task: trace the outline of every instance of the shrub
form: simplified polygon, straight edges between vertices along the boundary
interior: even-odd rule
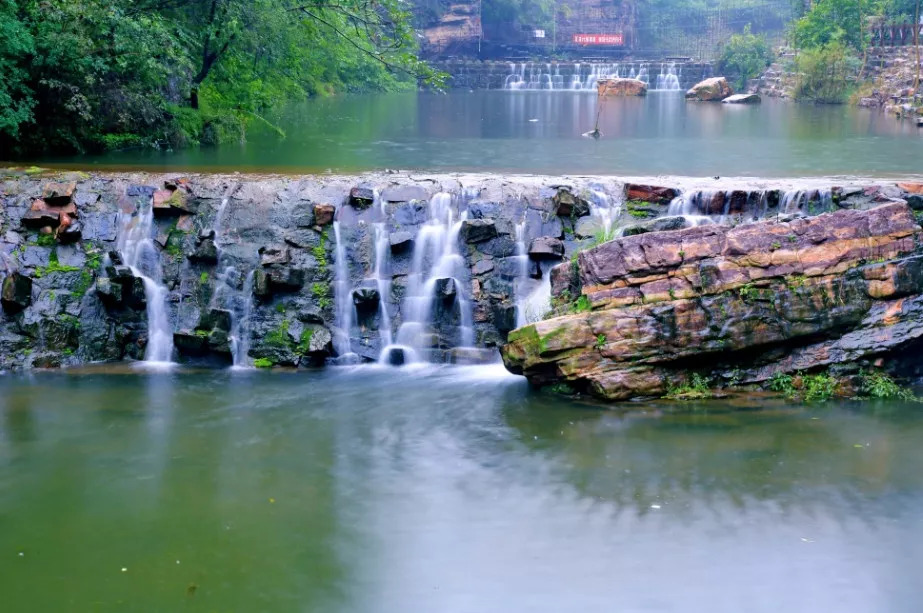
[[[795,70],[798,74],[793,96],[798,99],[830,104],[841,104],[848,98],[851,87],[850,82],[858,72],[859,60],[850,54],[845,46],[837,42],[833,42],[821,47],[801,51],[795,60]]]
[[[744,28],[743,34],[733,34],[723,48],[720,61],[720,70],[739,75],[734,85],[738,89],[743,89],[749,79],[757,77],[770,63],[772,59],[772,54],[769,44],[762,35],[755,35],[751,33],[750,24]]]
[[[903,387],[896,383],[893,378],[882,372],[876,371],[862,374],[862,392],[867,395],[873,398],[884,399],[897,399],[909,401],[916,401],[918,400],[911,390]]]

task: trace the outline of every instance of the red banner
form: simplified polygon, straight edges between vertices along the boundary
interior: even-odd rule
[[[597,45],[620,46],[624,44],[623,34],[573,34],[573,43],[580,45]]]

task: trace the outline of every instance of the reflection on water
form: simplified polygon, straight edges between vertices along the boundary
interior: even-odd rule
[[[923,444],[923,416],[918,407],[864,403],[798,408],[768,401],[757,410],[707,404],[677,413],[668,405],[646,405],[647,411],[611,412],[527,390],[524,380],[484,368],[431,367],[409,371],[363,367],[305,374],[230,373],[50,374],[0,380],[0,587],[8,611],[97,610],[378,611],[917,611],[923,592],[916,573],[923,560]]]
[[[48,162],[145,166],[154,168],[295,171],[335,170],[350,171],[388,168],[542,173],[665,174],[700,176],[815,176],[838,175],[885,176],[920,174],[923,155],[923,130],[876,112],[844,106],[797,104],[768,99],[759,105],[730,105],[686,102],[681,92],[653,92],[645,97],[603,100],[599,125],[604,137],[597,142],[580,136],[594,127],[597,113],[597,96],[583,92],[457,91],[447,94],[418,93],[317,99],[293,108],[278,120],[289,136],[282,141],[255,133],[245,145],[167,153],[140,151],[81,158],[52,158]]]

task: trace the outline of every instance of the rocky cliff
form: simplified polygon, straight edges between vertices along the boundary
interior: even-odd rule
[[[923,206],[919,185],[876,182],[754,185],[730,180],[673,180],[664,185],[605,177],[515,177],[381,173],[352,176],[271,176],[9,171],[0,174],[0,257],[4,265],[0,319],[0,369],[23,369],[126,360],[179,361],[218,365],[311,366],[344,361],[462,361],[494,356],[511,330],[547,316],[553,277],[558,301],[585,292],[597,314],[617,306],[620,280],[585,277],[583,286],[553,267],[584,252],[579,262],[593,262],[593,246],[616,235],[632,236],[604,246],[644,244],[658,236],[712,236],[707,233],[740,232],[766,216],[796,225],[826,211],[846,209],[850,215],[888,201]],[[561,351],[539,356],[546,367],[509,363],[539,381],[548,380]],[[638,284],[635,272],[625,287],[634,287],[647,305],[658,286]],[[660,296],[687,297],[692,280],[658,290]],[[786,235],[778,240],[783,247],[773,257],[792,251]],[[688,260],[698,247],[679,248]]]
[[[552,272],[560,316],[514,330],[502,352],[507,367],[539,384],[563,381],[612,401],[662,395],[687,380],[691,373],[742,383],[765,381],[778,373],[795,373],[835,364],[897,355],[923,336],[923,261],[920,225],[906,201],[895,201],[867,210],[842,210],[808,218],[766,221],[736,226],[713,225],[620,238],[581,253],[572,264],[563,264]]]

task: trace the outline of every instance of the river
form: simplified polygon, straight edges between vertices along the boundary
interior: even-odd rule
[[[761,611],[917,612],[923,598],[918,572],[923,562],[923,473],[923,414],[916,405],[845,402],[810,406],[763,400],[685,405],[650,404],[617,411],[528,390],[523,380],[490,366],[409,369],[339,368],[299,373],[220,371],[146,373],[120,368],[0,377],[0,585],[5,611],[360,611],[364,612]]]
[[[252,125],[248,143],[170,151],[133,150],[96,156],[51,156],[34,162],[105,168],[140,168],[149,170],[310,172],[403,169],[513,173],[648,175],[791,177],[852,175],[886,177],[923,174],[923,131],[907,122],[899,122],[879,112],[847,106],[800,104],[766,98],[761,105],[732,105],[686,102],[681,92],[653,91],[647,97],[604,100],[599,117],[600,141],[582,137],[596,123],[597,97],[593,91],[493,91],[351,96],[315,99],[293,107],[274,120],[288,135],[282,141]]]

